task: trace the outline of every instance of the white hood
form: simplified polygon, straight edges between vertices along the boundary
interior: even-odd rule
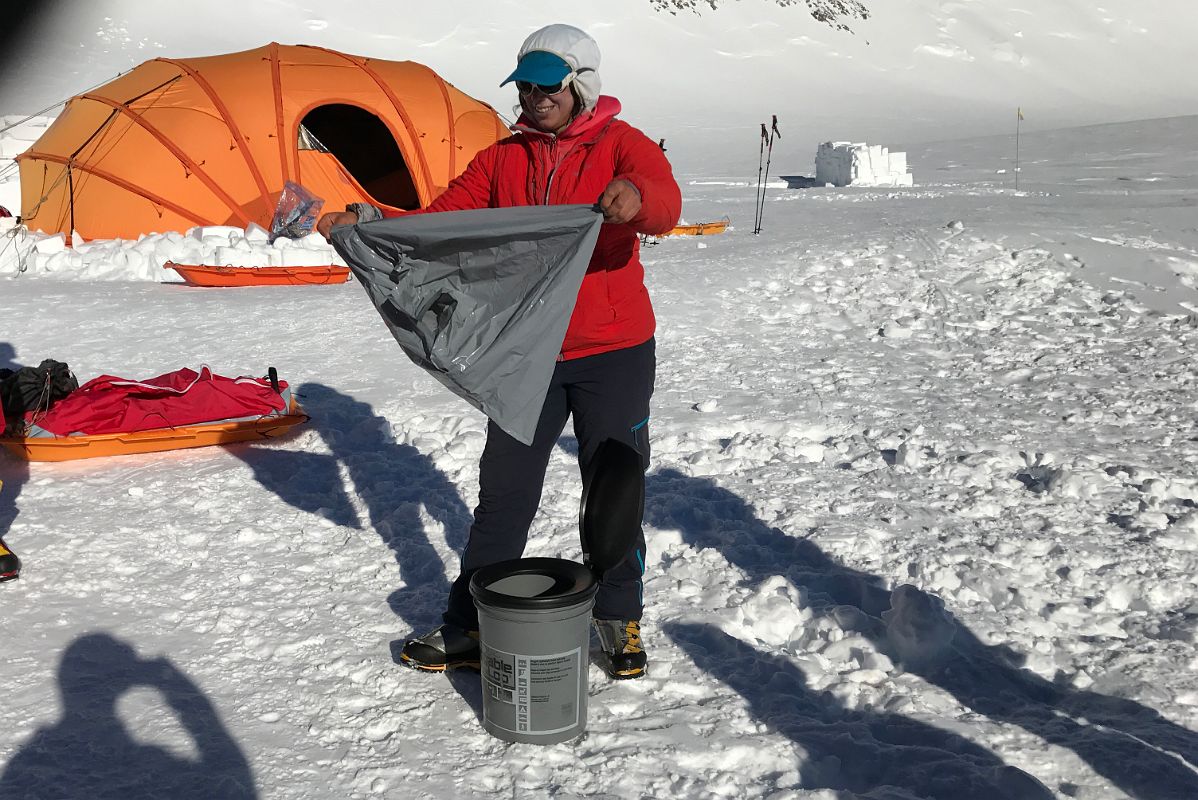
[[[578,28],[564,24],[551,24],[532,33],[524,42],[517,55],[517,61],[530,51],[544,51],[552,53],[563,59],[577,73],[573,83],[582,101],[585,110],[593,109],[601,92],[601,81],[598,71],[600,63],[600,51],[594,39]]]

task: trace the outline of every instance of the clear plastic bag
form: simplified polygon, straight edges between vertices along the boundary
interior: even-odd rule
[[[274,242],[279,236],[293,239],[300,238],[312,232],[324,201],[300,185],[287,180],[272,218],[270,230],[270,241]]]

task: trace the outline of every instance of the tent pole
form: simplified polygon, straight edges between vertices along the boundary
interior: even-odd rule
[[[66,237],[67,243],[73,245],[73,237],[75,230],[74,205],[73,176],[73,165],[68,162],[67,167],[69,208],[70,218],[70,230]]]

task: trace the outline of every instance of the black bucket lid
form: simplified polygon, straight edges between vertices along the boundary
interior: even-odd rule
[[[481,568],[474,573],[470,581],[470,592],[477,602],[490,607],[526,610],[549,610],[569,607],[589,602],[598,590],[598,582],[590,570],[577,562],[555,558],[531,557],[500,562]],[[508,581],[521,587],[519,591],[504,591],[503,585]]]
[[[639,533],[643,518],[645,494],[644,466],[641,455],[634,447],[614,439],[606,439],[600,444],[592,461],[584,485],[580,507],[579,530],[585,562],[599,576],[620,563],[628,553]]]

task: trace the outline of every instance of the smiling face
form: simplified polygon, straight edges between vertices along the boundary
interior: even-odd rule
[[[520,96],[520,104],[535,128],[547,133],[560,133],[569,123],[573,116],[577,101],[572,90],[568,87],[553,95],[546,95],[534,87],[530,94]]]

